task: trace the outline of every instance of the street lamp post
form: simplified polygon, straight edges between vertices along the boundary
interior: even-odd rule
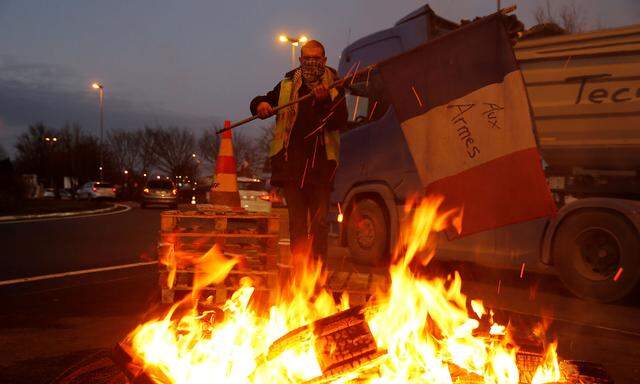
[[[304,35],[299,38],[294,38],[284,35],[279,35],[278,40],[282,43],[289,43],[291,46],[291,65],[293,70],[297,67],[296,62],[296,47],[303,45],[308,41],[308,38]]]
[[[99,83],[93,83],[92,86],[95,90],[96,88],[99,92],[99,98],[100,120],[100,138],[99,147],[100,155],[99,161],[100,163],[99,168],[100,176],[100,180],[103,180],[103,142],[104,120],[103,100],[104,98],[104,88],[103,84]]]
[[[51,162],[52,164],[51,154],[54,143],[55,145],[58,141],[58,138],[54,136],[52,137],[47,136],[43,138],[45,143],[49,145],[46,146],[46,157],[47,161],[45,162],[46,164],[47,174],[49,175],[50,187],[54,188],[54,183],[53,181],[54,177],[51,171],[52,167]]]
[[[192,185],[192,195],[191,204],[196,204],[196,195],[195,197],[196,191],[196,187],[199,173],[199,169],[200,161],[196,154],[197,153],[192,153],[192,157],[196,163],[194,179],[194,185]]]

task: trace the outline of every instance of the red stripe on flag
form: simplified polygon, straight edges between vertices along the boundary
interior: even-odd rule
[[[426,187],[426,194],[439,194],[445,196],[444,209],[463,207],[463,219],[461,236],[467,235],[507,225],[553,215],[557,210],[549,190],[540,162],[540,157],[536,148],[529,148],[490,161],[452,176],[435,181]]]
[[[218,156],[216,163],[216,173],[224,173],[231,174],[231,173],[235,174],[237,169],[236,164],[235,158],[231,156]]]

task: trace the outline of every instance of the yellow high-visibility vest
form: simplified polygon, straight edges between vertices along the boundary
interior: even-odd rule
[[[279,110],[276,116],[276,125],[273,139],[270,146],[270,157],[274,156],[280,152],[288,141],[289,137],[297,116],[298,108],[298,103],[291,106]],[[301,77],[298,69],[292,77],[285,77],[280,83],[280,88],[278,106],[288,103],[296,97],[302,83]],[[338,162],[340,141],[340,132],[336,130],[331,131],[324,128],[324,141],[327,159]],[[322,81],[327,87],[338,78],[334,71],[327,68],[322,78]],[[338,97],[339,93],[335,88],[331,88],[329,92],[332,102]]]

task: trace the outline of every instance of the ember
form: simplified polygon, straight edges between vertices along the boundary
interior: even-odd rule
[[[164,317],[139,326],[129,337],[132,358],[139,360],[144,373],[159,383],[321,383],[325,382],[414,383],[527,383],[578,382],[575,377],[581,377],[574,365],[558,360],[555,343],[549,345],[544,355],[528,353],[514,342],[508,326],[494,322],[493,312],[486,309],[480,300],[468,300],[461,292],[461,279],[457,273],[443,278],[425,279],[417,272],[435,255],[435,243],[432,234],[449,228],[459,220],[459,211],[439,212],[441,198],[428,198],[420,202],[408,204],[406,209],[412,220],[403,231],[389,271],[391,279],[390,287],[380,286],[375,297],[364,306],[350,307],[347,294],[337,301],[324,289],[326,274],[321,263],[298,257],[303,260],[278,292],[277,299],[265,313],[252,301],[253,287],[250,279],[243,279],[242,285],[219,310],[193,304],[190,297],[174,305]],[[220,260],[221,266],[210,265],[213,280],[219,279],[220,267],[230,268],[222,255],[209,255],[209,260]]]

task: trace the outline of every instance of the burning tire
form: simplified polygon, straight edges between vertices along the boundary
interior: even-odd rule
[[[365,264],[380,264],[385,258],[387,250],[388,238],[388,230],[387,224],[383,210],[378,203],[371,199],[365,198],[355,202],[348,218],[346,228],[347,244],[351,254],[356,261]]]
[[[605,211],[592,210],[580,212],[568,217],[561,225],[555,236],[553,250],[553,259],[561,279],[568,288],[579,297],[605,302],[620,300],[633,291],[640,279],[640,242],[637,230],[621,216]]]

